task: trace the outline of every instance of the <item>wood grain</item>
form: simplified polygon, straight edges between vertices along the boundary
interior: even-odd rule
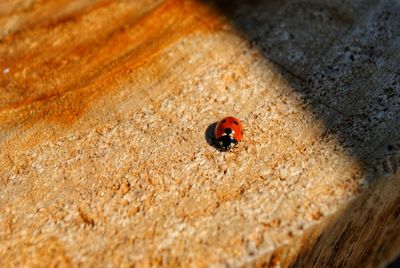
[[[141,0],[135,1],[5,0],[0,3],[0,239],[0,266],[46,267],[51,266],[228,267],[232,266],[279,267],[382,267],[400,252],[399,212],[400,120],[400,80],[399,67],[400,5],[394,1],[248,1]],[[223,153],[208,144],[210,129],[216,121],[227,115],[236,115],[244,124],[244,139],[232,152]]]

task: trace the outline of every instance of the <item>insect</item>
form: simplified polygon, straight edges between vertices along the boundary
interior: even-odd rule
[[[218,146],[223,150],[228,150],[232,148],[241,140],[243,136],[243,132],[242,125],[236,117],[230,116],[224,118],[220,121],[217,124],[214,131],[214,135]]]

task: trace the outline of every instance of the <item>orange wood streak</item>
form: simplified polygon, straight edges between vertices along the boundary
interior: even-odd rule
[[[10,80],[16,85],[8,90],[17,92],[19,98],[23,101],[14,101],[10,98],[7,103],[0,103],[0,107],[9,104],[13,107],[18,106],[35,101],[35,99],[43,99],[43,95],[59,95],[68,90],[72,87],[76,87],[78,81],[84,80],[97,68],[107,63],[107,59],[111,60],[114,55],[102,54],[101,48],[108,45],[109,46],[115,45],[115,43],[109,42],[110,36],[120,34],[124,26],[129,19],[137,20],[137,15],[130,13],[133,9],[128,9],[127,12],[120,12],[118,19],[111,26],[103,25],[104,27],[90,31],[83,29],[86,25],[79,20],[71,25],[63,25],[60,29],[49,28],[47,32],[33,30],[32,34],[41,41],[40,47],[18,51],[13,56],[0,61],[0,66],[4,67],[8,66],[15,75],[7,77],[9,81],[0,80],[0,85],[6,88],[9,84]],[[28,32],[28,37],[21,40],[16,40],[8,45],[12,46],[17,43],[14,47],[18,47],[19,43],[29,43],[30,37]],[[53,48],[52,43],[59,38],[64,42],[60,45]],[[108,23],[106,20],[100,23]],[[110,9],[113,7],[104,7]]]
[[[19,97],[18,101],[4,105],[0,110],[0,123],[12,123],[13,119],[9,119],[9,112],[14,110],[17,115],[13,118],[30,125],[44,119],[62,123],[72,123],[83,114],[86,109],[98,98],[118,89],[117,85],[129,78],[129,74],[142,65],[161,53],[173,43],[194,31],[208,30],[213,27],[218,27],[221,18],[211,9],[196,2],[179,0],[169,0],[136,19],[129,21],[129,16],[125,16],[126,24],[119,25],[100,39],[91,40],[86,43],[79,44],[72,48],[65,44],[56,49],[50,49],[41,54],[36,51],[18,59],[18,65],[24,65],[29,70],[44,70],[36,80],[27,78],[19,80],[15,87],[27,89]],[[77,57],[80,59],[75,62],[70,60]],[[4,62],[0,62],[1,67],[7,66]],[[61,57],[57,57],[57,52],[61,52]],[[51,85],[43,88],[43,83]],[[5,84],[3,79],[1,86]],[[11,72],[16,71],[11,68]],[[2,116],[3,112],[8,112]]]
[[[0,5],[0,20],[4,18],[7,19],[8,14],[21,19],[24,21],[18,27],[5,36],[0,36],[0,40],[5,39],[15,39],[22,35],[27,31],[30,32],[30,31],[42,28],[47,29],[52,28],[65,23],[76,20],[94,10],[105,7],[111,4],[114,0],[94,0],[88,1],[82,5],[80,9],[73,9],[68,12],[62,12],[63,8],[68,7],[68,4],[76,3],[79,1],[63,0],[53,0],[51,1],[36,1],[28,7],[22,8],[22,10],[17,10],[20,6],[18,4],[11,9],[11,14],[7,13],[8,12],[1,14],[1,10],[5,5],[9,6],[13,3],[4,4],[4,6]],[[84,2],[83,0],[78,2]]]

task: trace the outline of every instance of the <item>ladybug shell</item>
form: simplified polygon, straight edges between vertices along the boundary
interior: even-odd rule
[[[231,142],[234,145],[242,139],[243,135],[243,131],[241,122],[235,117],[231,116],[223,118],[221,121],[220,120],[217,124],[215,128],[214,133],[215,137],[218,142],[222,140],[225,140],[229,137],[225,137],[227,136],[231,137]],[[224,141],[225,148],[223,149],[228,149],[233,145],[231,144],[226,144],[226,140],[225,143]]]

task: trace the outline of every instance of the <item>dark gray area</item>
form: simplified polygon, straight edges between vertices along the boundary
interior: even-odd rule
[[[372,165],[376,155],[387,154],[387,147],[399,145],[400,104],[400,1],[361,0],[353,1],[334,0],[312,1],[308,0],[284,1],[271,1],[205,1],[214,5],[229,18],[238,31],[249,41],[249,46],[253,46],[261,50],[266,58],[277,65],[295,90],[302,95],[305,104],[311,108],[318,118],[324,121],[328,132],[336,136],[339,144],[368,166]]]
[[[368,178],[372,180],[376,177],[394,173],[400,166],[400,1],[357,0],[353,1],[335,0],[315,1],[311,0],[231,1],[204,1],[213,5],[230,20],[235,27],[248,41],[248,45],[262,51],[265,58],[278,66],[295,91],[302,96],[305,105],[325,124],[327,133],[337,137],[338,145],[343,147],[363,164]],[[388,246],[379,249],[379,255],[383,256],[392,249]],[[400,267],[400,260],[397,260],[387,267]],[[400,234],[400,221],[399,228],[391,235],[397,238]]]

